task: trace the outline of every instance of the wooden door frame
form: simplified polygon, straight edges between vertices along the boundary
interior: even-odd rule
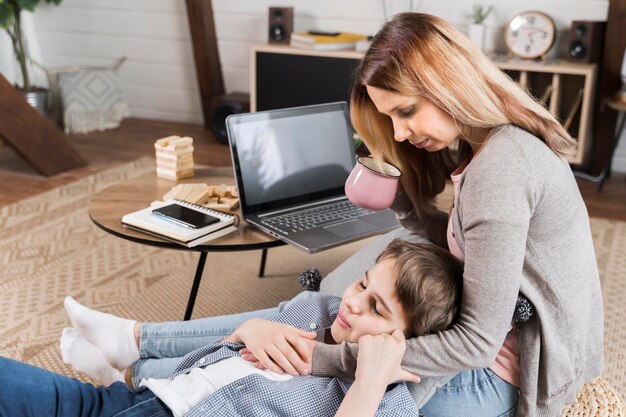
[[[621,85],[620,74],[621,66],[626,44],[626,36],[624,36],[624,28],[626,24],[626,0],[610,0],[606,29],[604,40],[602,59],[600,66],[596,104],[595,109],[593,142],[592,155],[589,166],[589,171],[596,176],[602,170],[610,154],[617,121],[617,113],[604,104],[605,99],[612,97],[619,89]]]

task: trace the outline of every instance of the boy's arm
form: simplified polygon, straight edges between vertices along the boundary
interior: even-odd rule
[[[337,412],[335,417],[364,416],[374,416],[384,395],[388,385],[398,381],[411,381],[419,384],[420,378],[403,370],[400,365],[406,346],[404,336],[400,330],[396,330],[392,335],[385,334],[374,336],[363,336],[358,341],[359,354],[354,382],[348,391]]]
[[[377,410],[386,390],[386,386],[380,386],[383,384],[372,384],[361,380],[353,383],[343,400],[335,416],[335,417],[368,416],[375,416]]]

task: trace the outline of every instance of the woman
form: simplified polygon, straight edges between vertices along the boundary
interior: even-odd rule
[[[423,378],[413,395],[425,416],[468,416],[558,416],[564,405],[572,401],[585,382],[601,374],[603,366],[603,306],[587,212],[566,159],[574,142],[553,116],[496,67],[462,34],[438,17],[416,13],[402,13],[387,22],[377,34],[356,73],[351,100],[352,123],[374,156],[398,166],[402,172],[402,189],[393,206],[405,230],[389,234],[353,256],[322,282],[322,292],[337,294],[371,264],[375,256],[390,238],[416,232],[449,249],[465,263],[462,303],[458,323],[444,333],[409,339],[402,366]],[[316,345],[311,362],[300,360],[309,356],[290,335],[268,334],[268,341],[247,347],[271,370],[288,359],[295,369],[320,375],[353,376],[357,345],[345,344],[337,346]],[[510,320],[519,291],[535,305],[535,317],[514,329]],[[451,174],[456,192],[450,215],[437,211],[432,202]],[[458,140],[457,161],[451,155],[450,148]]]
[[[403,367],[423,377],[458,374],[420,409],[426,416],[455,415],[461,409],[473,411],[462,415],[515,415],[514,395],[509,405],[481,413],[480,409],[514,387],[520,390],[517,416],[558,415],[586,381],[600,374],[603,366],[603,313],[601,293],[587,212],[566,159],[574,142],[552,115],[490,62],[468,39],[443,20],[426,14],[408,13],[398,15],[381,28],[358,70],[351,98],[352,122],[374,156],[395,164],[402,172],[402,195],[395,202],[404,228],[419,230],[428,225],[428,236],[435,242],[447,241],[450,251],[465,262],[463,301],[459,321],[452,329],[439,334],[408,340]],[[313,373],[341,374],[345,369],[326,369],[330,357],[342,357],[341,363],[352,363],[355,355],[354,346],[326,347],[321,345],[314,350]],[[509,319],[519,291],[535,305],[535,318],[518,328],[512,328]],[[432,203],[450,173],[456,194],[448,223]],[[450,148],[458,138],[458,163],[452,159]]]

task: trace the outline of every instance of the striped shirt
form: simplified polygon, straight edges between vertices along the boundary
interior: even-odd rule
[[[255,373],[225,386],[201,401],[186,415],[190,417],[203,416],[311,416],[333,416],[336,412],[350,386],[350,382],[343,381],[337,378],[306,375],[292,378],[286,381],[273,381]],[[273,319],[275,321],[291,325],[302,330],[319,332],[330,328],[338,312],[341,299],[337,297],[324,295],[295,303]],[[237,356],[242,344],[216,342],[194,351],[185,356],[171,377],[188,372],[197,367],[204,367],[219,360]],[[418,416],[418,409],[405,384],[400,383],[389,386],[377,411],[376,416]]]

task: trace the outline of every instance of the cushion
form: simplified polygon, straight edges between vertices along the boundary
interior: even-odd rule
[[[112,65],[108,66],[84,66],[78,65],[54,67],[47,67],[40,63],[31,59],[32,64],[43,71],[46,75],[49,86],[49,92],[48,113],[53,115],[60,127],[63,124],[61,100],[58,79],[60,74],[89,70],[104,69],[111,69],[118,72],[125,63],[127,58],[123,56]]]
[[[585,417],[624,416],[626,411],[623,398],[608,382],[601,377],[598,377],[586,383],[576,397],[575,401],[563,410],[561,417]]]
[[[63,72],[58,75],[58,81],[63,113],[63,119],[66,133],[85,133],[96,130],[103,130],[118,127],[122,119],[129,116],[128,105],[124,99],[118,74],[113,69],[87,69],[82,71],[72,72]]]

